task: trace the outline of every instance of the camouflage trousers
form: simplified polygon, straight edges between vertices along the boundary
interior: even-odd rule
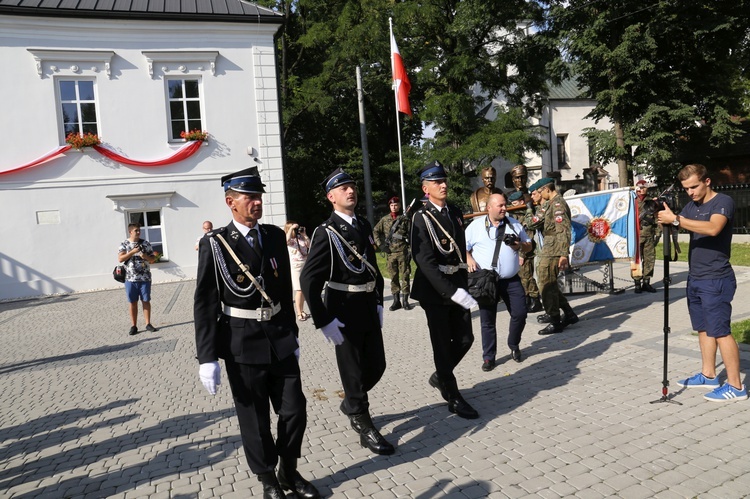
[[[391,293],[394,294],[402,292],[406,294],[410,293],[410,285],[409,278],[411,271],[409,251],[393,253],[388,254],[386,269],[391,279]]]
[[[520,268],[518,274],[521,280],[522,285],[527,296],[538,298],[540,294],[534,275],[534,255],[524,258],[524,263]]]
[[[653,278],[656,254],[656,226],[650,226],[641,229],[639,242],[642,264],[642,272],[639,276],[636,268],[631,271],[631,277],[636,281],[646,280],[649,281]]]
[[[561,290],[558,284],[559,264],[559,257],[549,257],[543,256],[538,258],[537,272],[539,280],[539,286],[541,289],[541,298],[546,313],[555,320],[560,320],[560,310],[566,311],[572,310]]]

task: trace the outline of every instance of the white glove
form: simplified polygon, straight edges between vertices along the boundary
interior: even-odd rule
[[[383,325],[383,307],[382,305],[378,305],[377,308],[378,315],[379,317],[379,321],[381,329],[382,329]]]
[[[340,328],[346,326],[335,318],[328,324],[320,328],[323,334],[328,341],[332,342],[336,345],[340,345],[344,342],[344,338],[341,332]]]
[[[201,382],[211,395],[215,395],[220,384],[220,376],[221,370],[218,362],[216,361],[200,364],[199,375]]]
[[[461,306],[467,310],[470,310],[471,308],[478,307],[478,303],[468,292],[468,291],[462,288],[458,288],[456,292],[451,296],[451,300]]]

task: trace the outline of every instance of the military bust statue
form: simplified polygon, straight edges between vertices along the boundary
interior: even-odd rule
[[[497,173],[494,167],[486,167],[481,172],[481,178],[485,187],[481,187],[475,191],[471,196],[471,206],[474,213],[486,211],[486,207],[488,199],[491,194],[498,193],[502,194],[502,190],[495,187],[495,184]]]

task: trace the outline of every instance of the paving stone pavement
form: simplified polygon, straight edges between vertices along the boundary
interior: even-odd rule
[[[631,288],[620,294],[578,294],[568,297],[582,320],[559,335],[538,337],[536,319],[530,316],[521,345],[526,360],[518,365],[501,346],[498,368],[488,373],[482,372],[478,312],[474,313],[475,344],[456,372],[465,398],[480,412],[479,420],[465,420],[450,414],[438,393],[427,384],[433,365],[425,318],[421,308],[386,313],[384,333],[389,368],[370,396],[374,420],[398,451],[392,456],[374,456],[364,449],[338,409],[341,391],[333,349],[309,321],[301,323],[302,366],[309,421],[299,469],[327,497],[354,499],[360,497],[384,498],[653,497],[746,497],[750,490],[750,460],[746,459],[750,429],[750,401],[722,404],[703,401],[703,390],[681,390],[673,382],[701,369],[697,338],[691,334],[685,301],[686,264],[671,263],[669,376],[674,403],[650,403],[661,398],[663,363],[663,283],[656,294],[634,294]],[[0,336],[4,346],[0,355],[0,497],[232,498],[261,496],[261,486],[246,467],[226,377],[217,396],[210,396],[198,381],[192,325],[193,280],[153,286],[153,321],[160,331],[130,336],[123,289],[0,303]],[[738,286],[732,319],[750,318],[750,268],[737,268]],[[629,286],[627,264],[615,263],[616,286]],[[498,316],[499,345],[504,345],[509,317],[503,309]],[[750,351],[742,347],[743,379],[750,370]],[[601,281],[601,270],[597,267],[585,270],[587,275]],[[663,267],[660,262],[655,273],[661,279]]]

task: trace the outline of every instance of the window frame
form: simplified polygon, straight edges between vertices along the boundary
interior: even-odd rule
[[[97,81],[96,77],[59,76],[55,78],[55,96],[57,107],[58,124],[61,136],[60,137],[61,144],[65,144],[65,140],[69,132],[66,132],[65,115],[63,111],[63,104],[76,103],[78,114],[77,130],[80,135],[84,134],[83,127],[83,117],[80,108],[80,103],[91,103],[92,101],[88,100],[80,100],[79,82],[86,81],[92,82],[94,98],[93,101],[96,120],[95,122],[96,128],[95,134],[101,136],[101,128],[99,98]],[[76,101],[71,101],[67,100],[63,101],[61,87],[62,82],[75,82],[76,90]]]
[[[200,130],[205,130],[205,113],[203,79],[200,75],[177,75],[173,76],[165,76],[164,81],[164,89],[165,95],[168,143],[173,143],[184,142],[184,139],[180,137],[173,137],[172,131],[173,129],[173,121],[171,103],[180,100],[183,104],[183,109],[185,113],[183,120],[184,131],[189,131],[196,128],[188,126],[190,119],[187,113],[187,102],[198,102],[200,114]],[[183,89],[183,97],[178,99],[174,99],[170,97],[169,84],[173,81],[181,81]],[[197,81],[198,93],[198,98],[186,98],[184,90],[186,81]]]

